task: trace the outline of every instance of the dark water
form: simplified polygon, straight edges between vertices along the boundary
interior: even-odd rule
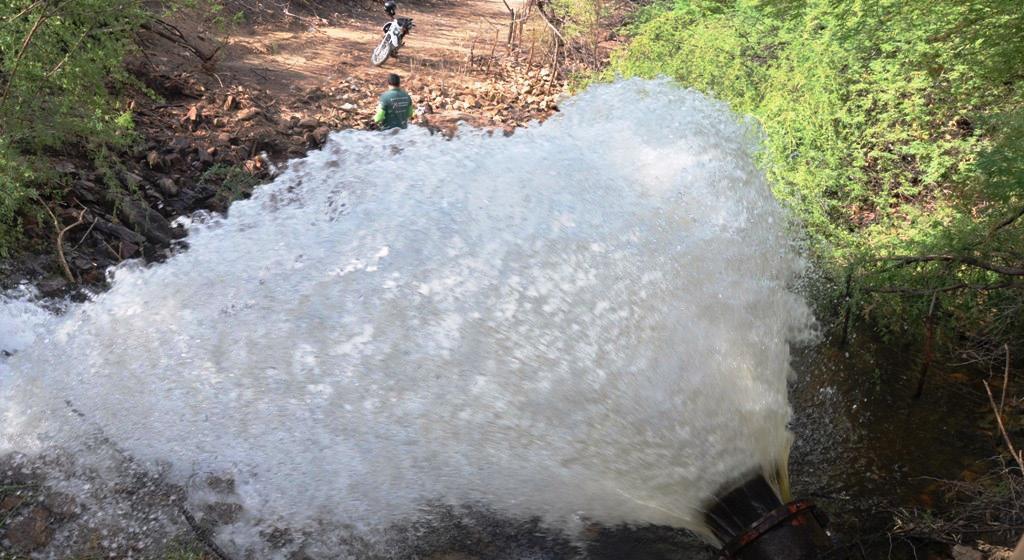
[[[978,426],[992,416],[976,371],[934,363],[927,374],[923,396],[913,399],[920,375],[920,355],[915,349],[887,346],[862,337],[843,349],[829,343],[799,352],[795,364],[799,377],[791,393],[796,415],[793,427],[797,437],[790,459],[795,495],[813,498],[831,514],[836,537],[850,547],[852,558],[915,558],[924,553],[921,544],[888,535],[896,510],[906,508],[943,509],[939,480],[958,480],[968,471],[981,468],[983,461],[997,453],[992,441]]]

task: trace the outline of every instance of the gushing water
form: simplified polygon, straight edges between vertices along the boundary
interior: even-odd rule
[[[702,530],[700,510],[713,493],[745,473],[776,470],[788,455],[790,410],[786,395],[790,343],[809,332],[809,308],[790,288],[802,265],[786,233],[784,216],[751,158],[756,138],[723,104],[662,81],[629,81],[594,87],[564,104],[562,114],[507,138],[466,129],[450,142],[415,128],[396,134],[345,131],[230,211],[230,218],[197,219],[190,227],[189,248],[159,266],[118,268],[112,289],[35,329],[36,337],[10,331],[12,321],[40,322],[39,315],[6,303],[0,317],[0,345],[23,346],[0,370],[0,453],[60,448],[87,457],[97,434],[144,465],[161,465],[182,485],[197,473],[231,473],[247,524],[299,527],[327,519],[366,531],[415,518],[424,503],[477,504],[514,517],[539,517],[552,526],[570,530],[582,520],[604,523],[657,523]]]

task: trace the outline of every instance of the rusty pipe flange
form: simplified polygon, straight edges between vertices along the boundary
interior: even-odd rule
[[[830,547],[830,539],[824,528],[829,520],[810,500],[797,500],[778,507],[765,514],[757,521],[726,544],[721,551],[721,560],[814,560]]]

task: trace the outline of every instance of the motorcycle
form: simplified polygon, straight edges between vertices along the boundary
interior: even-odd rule
[[[372,54],[371,61],[374,66],[380,66],[391,56],[396,56],[399,49],[404,43],[404,38],[411,30],[414,27],[412,18],[396,17],[390,22],[386,23],[383,27],[384,35],[380,43],[374,50]]]

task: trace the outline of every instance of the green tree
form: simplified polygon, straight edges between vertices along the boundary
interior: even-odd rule
[[[852,316],[870,319],[884,335],[904,337],[919,331],[930,314],[962,351],[974,352],[1008,341],[1021,342],[1021,273],[1024,268],[1024,242],[1020,218],[1024,210],[1024,128],[1022,124],[1024,61],[1024,11],[1015,0],[853,0],[847,3],[824,0],[681,0],[649,6],[640,12],[629,30],[633,42],[615,55],[607,75],[668,76],[728,101],[736,111],[756,116],[767,134],[760,159],[779,199],[789,206],[804,230],[819,270],[834,279],[836,300],[851,296]],[[845,289],[847,275],[852,275],[850,294]]]
[[[132,140],[132,120],[129,111],[116,94],[119,88],[130,81],[123,64],[125,55],[133,49],[135,32],[147,16],[139,0],[0,0],[0,254],[8,254],[17,235],[19,215],[33,199],[53,181],[52,157],[64,155],[84,155],[96,158],[107,152],[106,148],[123,146]]]

